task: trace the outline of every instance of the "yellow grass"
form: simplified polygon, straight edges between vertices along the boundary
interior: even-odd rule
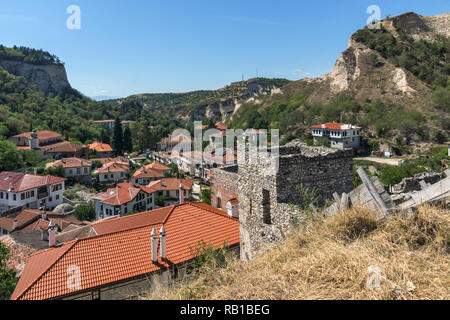
[[[445,299],[449,299],[450,279],[449,257],[450,249],[450,218],[448,210],[432,207],[423,207],[411,218],[393,216],[386,222],[378,221],[376,215],[364,208],[354,208],[342,214],[317,221],[311,221],[293,232],[284,243],[273,244],[270,249],[250,263],[244,263],[232,256],[228,257],[228,264],[226,268],[208,267],[194,279],[175,284],[172,288],[159,290],[148,295],[145,299],[269,299]],[[372,279],[378,267],[381,281],[378,289],[368,289],[368,278]]]

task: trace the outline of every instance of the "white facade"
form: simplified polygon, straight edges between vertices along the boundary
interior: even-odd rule
[[[25,208],[38,209],[42,206],[47,211],[51,211],[58,205],[63,203],[63,194],[65,190],[65,182],[60,182],[55,184],[34,188],[24,191],[18,192],[4,191],[0,191],[0,211],[4,212],[9,209],[22,206]]]
[[[344,149],[359,148],[361,144],[360,129],[361,128],[350,125],[342,125],[341,130],[331,129],[326,127],[320,128],[312,128],[312,135],[315,142],[319,142],[319,138],[323,138],[325,141],[329,141],[332,148]]]
[[[106,173],[99,173],[99,181],[102,183],[115,182],[119,182],[124,180],[127,176],[127,172],[108,172]]]
[[[148,194],[142,191],[141,190],[134,199],[127,203],[120,205],[113,205],[104,203],[96,198],[94,201],[94,206],[96,214],[96,219],[99,220],[118,215],[125,216],[132,213],[137,212],[142,212],[149,211],[154,209],[154,194]]]

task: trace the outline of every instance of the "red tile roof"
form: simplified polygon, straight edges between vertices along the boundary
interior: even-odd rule
[[[106,192],[100,193],[94,196],[93,199],[101,201],[103,203],[113,205],[121,205],[127,203],[131,201],[138,195],[140,191],[150,194],[154,193],[157,190],[150,189],[150,188],[138,185],[134,185],[128,182],[118,184],[115,188],[109,188]]]
[[[325,123],[325,124],[313,126],[312,128],[316,129],[320,129],[339,130],[344,130],[357,129],[361,129],[361,127],[353,126],[348,124],[338,123]]]
[[[46,164],[45,168],[62,166],[64,168],[70,168],[87,167],[91,167],[92,165],[92,161],[78,158],[64,158],[66,159],[59,160],[49,163]]]
[[[97,169],[97,172],[100,173],[121,172],[128,172],[129,170],[129,165],[128,163],[120,162],[111,162],[103,165],[101,168]]]
[[[149,182],[151,183],[146,186],[148,187],[155,190],[160,191],[179,190],[180,186],[180,183],[183,183],[183,190],[191,190],[194,180],[190,179],[165,178],[165,179]]]
[[[5,191],[9,190],[10,184],[12,182],[12,192],[19,192],[43,186],[50,185],[62,182],[67,180],[66,178],[62,178],[54,176],[37,176],[28,174],[12,172],[0,172],[0,191]]]
[[[237,198],[233,198],[229,200],[230,204],[234,206],[234,205],[238,205],[239,203],[238,199]]]
[[[95,150],[97,152],[112,152],[112,149],[110,145],[105,143],[97,142],[95,142],[91,144],[90,143],[89,147],[91,150]]]
[[[0,218],[0,228],[1,228],[10,232],[23,229],[25,226],[29,225],[35,221],[39,220],[41,216],[40,210],[25,210],[20,213]],[[18,226],[14,229],[14,221],[16,221]]]
[[[168,171],[172,169],[158,162],[154,162],[144,167],[147,169],[151,169],[163,171]]]
[[[60,247],[44,250],[33,255],[29,261],[12,295],[11,300],[41,300],[61,297],[79,292],[129,279],[147,274],[169,266],[191,260],[196,254],[195,250],[202,241],[217,246],[222,246],[225,242],[228,246],[239,244],[239,223],[237,219],[230,217],[224,212],[206,204],[196,203],[186,203],[171,207],[170,213],[162,220],[153,224],[150,220],[138,227],[76,240],[65,244]],[[163,223],[166,230],[167,260],[158,259],[156,264],[151,259],[151,233],[153,229],[159,230]],[[78,289],[68,286],[71,275],[69,270],[74,266],[79,269],[81,278]],[[151,218],[151,212],[139,214]]]
[[[228,127],[224,124],[221,122],[217,122],[216,124],[215,122],[215,127],[219,130],[224,131],[228,129]]]
[[[46,151],[49,153],[69,152],[77,152],[83,149],[84,148],[86,148],[86,146],[84,146],[66,141],[64,141],[53,145],[51,150]]]
[[[37,131],[37,136],[39,140],[46,140],[52,138],[60,138],[62,137],[61,134],[51,131]],[[14,138],[24,138],[31,139],[31,132],[27,132],[11,137]]]
[[[139,169],[134,173],[132,178],[137,179],[157,178],[164,178],[165,175],[163,174],[162,170],[158,170],[144,167]]]

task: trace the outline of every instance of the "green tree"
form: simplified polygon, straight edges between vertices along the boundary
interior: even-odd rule
[[[23,166],[23,159],[20,153],[17,149],[15,144],[11,142],[7,141],[0,141],[0,171],[6,171],[15,170]]]
[[[108,130],[104,128],[100,131],[100,141],[103,143],[110,144],[110,134],[109,130]]]
[[[124,129],[123,140],[123,150],[128,153],[130,153],[133,151],[132,136],[132,135],[131,131],[129,127],[127,127]]]
[[[78,220],[83,221],[93,221],[95,218],[95,211],[94,206],[86,204],[82,204],[75,207],[74,211],[74,215]]]
[[[112,149],[113,149],[115,156],[119,156],[123,154],[123,134],[121,122],[119,118],[116,118],[113,133]]]
[[[207,203],[207,204],[211,205],[211,190],[209,188],[205,188],[201,190],[201,193],[200,198],[201,202]]]
[[[151,148],[152,144],[152,140],[153,140],[151,131],[148,125],[145,121],[140,121],[138,122],[133,124],[131,130],[131,134],[133,138],[134,148],[135,151],[139,152],[143,152],[147,149]]]
[[[7,263],[10,255],[10,251],[8,247],[2,242],[0,242],[0,300],[8,300],[13,292],[18,281],[15,270],[8,268]]]

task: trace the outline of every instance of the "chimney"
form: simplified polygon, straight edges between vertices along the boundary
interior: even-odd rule
[[[37,175],[37,168],[34,168],[34,175]]]
[[[43,220],[47,220],[47,213],[45,212],[42,213],[42,218]]]
[[[8,192],[11,192],[13,188],[13,185],[11,181],[9,184],[9,187]]]
[[[48,232],[49,236],[48,238],[49,242],[49,247],[55,247],[56,243],[56,229],[55,224],[53,220],[51,220],[49,224]]]
[[[151,233],[151,245],[152,257],[152,261],[155,262],[158,260],[157,243],[157,233],[155,229],[153,229]]]
[[[184,195],[183,184],[184,183],[180,182],[180,186],[179,193],[180,204],[184,203]]]
[[[18,222],[19,221],[15,220],[13,222],[13,231],[17,230],[18,226]]]
[[[164,227],[164,225],[163,224],[160,230],[160,243],[161,259],[164,260],[166,259],[166,231]]]

